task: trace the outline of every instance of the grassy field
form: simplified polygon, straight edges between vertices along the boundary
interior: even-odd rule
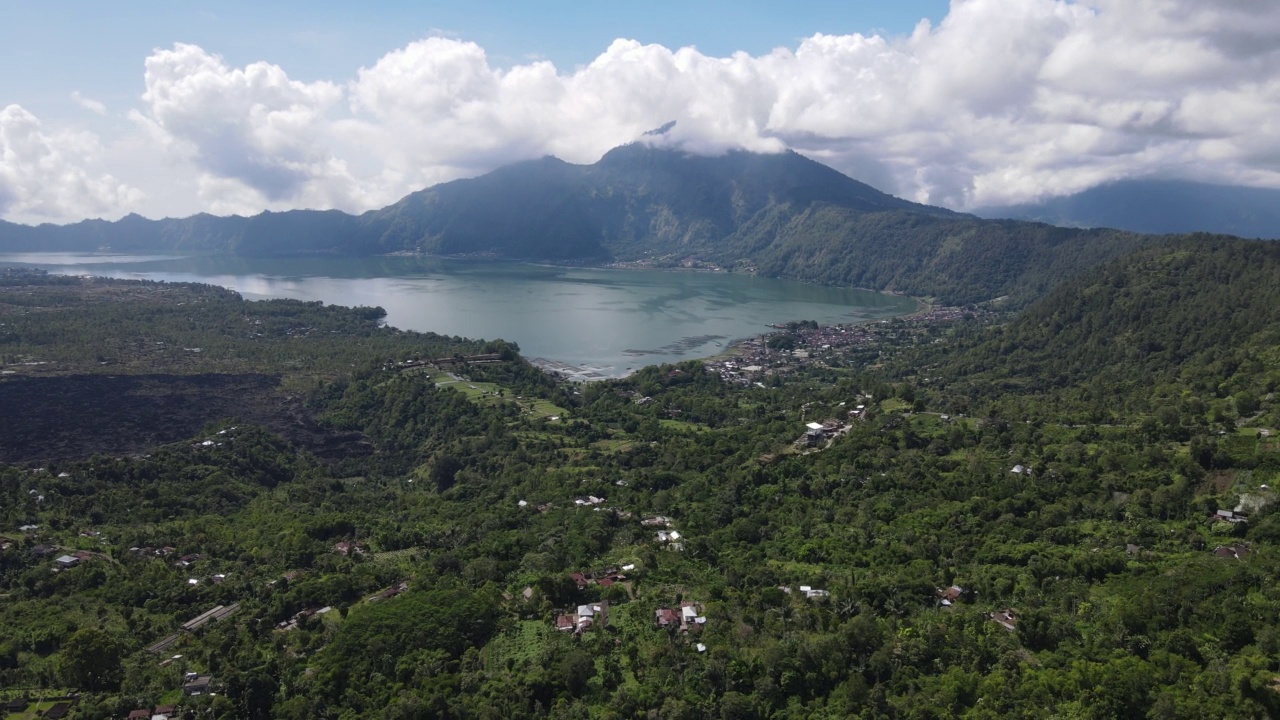
[[[546,400],[539,398],[526,398],[517,396],[509,390],[495,383],[470,381],[443,371],[434,371],[431,376],[431,380],[436,386],[452,388],[464,393],[470,401],[492,403],[513,402],[520,406],[522,410],[536,418],[563,417],[567,414],[564,409]]]
[[[663,428],[685,432],[703,432],[711,429],[707,426],[699,423],[695,423],[671,419],[660,419],[659,423]]]
[[[374,553],[370,557],[373,561],[383,562],[398,559],[407,559],[421,552],[421,548],[406,548],[404,549]]]

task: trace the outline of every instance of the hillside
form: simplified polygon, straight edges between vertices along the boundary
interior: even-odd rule
[[[237,718],[452,717],[557,718],[803,718],[1274,717],[1279,711],[1280,549],[1278,409],[1274,394],[1243,398],[1240,378],[1274,389],[1274,295],[1241,302],[1244,318],[1231,315],[1233,294],[1261,291],[1277,260],[1274,244],[1195,238],[1173,248],[1148,248],[1054,292],[1005,329],[991,330],[996,313],[958,312],[935,324],[920,317],[877,324],[876,344],[851,348],[868,362],[817,365],[738,384],[698,363],[646,368],[624,380],[566,386],[537,373],[506,347],[379,328],[376,311],[283,301],[247,302],[214,287],[13,275],[3,288],[0,389],[39,381],[146,380],[130,403],[51,401],[34,392],[4,406],[15,427],[44,413],[104,425],[96,453],[13,453],[0,478],[0,697],[44,709],[73,693],[77,718],[116,718],[176,704],[183,717]],[[1056,402],[1041,402],[1031,423],[1016,413],[1030,385],[973,397],[963,382],[1000,356],[1000,376],[1030,383],[1061,364],[1063,391],[1092,385],[1092,373],[1114,366],[1133,382],[1108,387],[1120,404],[1105,423],[1079,419]],[[212,390],[224,402],[143,452],[121,414],[168,432],[169,381],[252,373],[279,380]],[[227,416],[235,401],[298,392],[317,433],[297,438],[269,416]],[[924,369],[910,382],[892,372],[913,365],[920,347],[975,363]],[[364,450],[325,456],[320,436],[359,438]],[[1125,401],[1159,392],[1171,401],[1168,412],[1133,411]],[[1215,355],[1229,363],[1201,367],[1195,388],[1166,385]],[[831,426],[810,443],[807,422]],[[970,337],[992,353],[971,356]],[[185,691],[194,676],[209,692]]]
[[[1212,417],[1248,417],[1280,381],[1280,286],[1280,244],[1202,235],[1143,249],[1068,280],[1031,305],[1004,328],[976,332],[959,344],[917,361],[948,379],[947,393],[1014,404],[1016,398],[1036,397],[1053,406],[1038,407],[1035,414],[1061,414],[1067,406],[1091,410],[1097,418],[1177,408],[1187,422],[1201,423]]]
[[[572,165],[550,157],[504,167],[477,178],[450,182],[417,192],[386,208],[354,216],[335,211],[299,211],[221,218],[208,215],[153,221],[132,215],[116,222],[93,220],[66,226],[30,227],[0,223],[0,251],[112,251],[140,253],[233,253],[246,256],[284,256],[314,254],[370,255],[397,252],[487,256],[566,262],[634,261],[653,266],[709,265],[813,281],[938,297],[948,303],[978,302],[1009,294],[1022,301],[1042,293],[1056,280],[1138,247],[1145,239],[1125,232],[1066,230],[1030,223],[984,220],[892,197],[796,153],[762,154],[732,152],[713,158],[635,144],[614,149],[593,165]]]
[[[974,212],[983,218],[1008,218],[1042,222],[1071,227],[1106,227],[1153,234],[1174,234],[1200,232],[1228,234],[1240,237],[1272,239],[1280,238],[1280,190],[1237,186],[1226,186],[1186,181],[1127,180],[1099,186],[1068,196],[1053,198],[1037,203],[1012,206],[983,208]]]

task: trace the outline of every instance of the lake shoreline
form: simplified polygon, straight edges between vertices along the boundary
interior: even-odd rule
[[[644,366],[715,358],[733,352],[742,342],[774,332],[770,326],[797,320],[813,320],[825,325],[856,324],[921,312],[922,300],[909,296],[702,268],[618,267],[502,260],[497,258],[387,255],[358,260],[329,258],[256,260],[222,255],[173,257],[63,254],[0,255],[0,262],[37,267],[52,273],[209,284],[228,288],[248,299],[285,298],[347,306],[380,306],[387,312],[386,324],[399,329],[515,342],[524,357],[543,360],[548,368],[582,379],[622,378]]]

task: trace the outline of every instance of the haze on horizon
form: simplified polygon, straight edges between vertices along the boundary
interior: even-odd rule
[[[1280,188],[1280,5],[1270,0],[952,0],[919,0],[896,11],[803,1],[788,13],[763,4],[659,4],[639,9],[580,9],[558,2],[534,10],[515,4],[481,3],[468,10],[388,3],[367,10],[322,3],[261,10],[243,2],[176,8],[153,2],[139,18],[118,18],[88,2],[16,7],[0,38],[0,57],[13,69],[0,88],[0,218],[17,222],[64,222],[136,212],[152,217],[306,208],[373,209],[426,186],[548,154],[583,164],[674,119],[663,141],[694,152],[796,150],[889,193],[959,210],[1032,201],[1120,179],[1154,177]]]

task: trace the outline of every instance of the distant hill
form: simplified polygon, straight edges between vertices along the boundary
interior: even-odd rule
[[[1172,234],[1203,232],[1226,234],[1247,238],[1280,239],[1280,190],[1161,180],[1130,180],[1100,186],[1069,196],[1054,198],[1035,204],[986,208],[975,211],[980,217],[1021,219],[1074,227],[1107,227],[1154,234]]]
[[[0,224],[0,251],[80,251],[230,253],[246,256],[359,255],[412,252],[568,262],[643,261],[654,266],[704,265],[934,297],[949,303],[977,302],[1007,295],[1019,300],[1038,296],[1062,278],[1140,246],[1146,239],[1129,232],[1069,230],[1033,223],[985,220],[896,198],[795,153],[761,154],[740,151],[705,157],[638,143],[615,148],[593,165],[573,165],[551,157],[509,165],[477,178],[444,183],[409,195],[393,205],[354,217],[337,211],[294,211],[243,217],[198,216],[152,221],[132,215],[115,222],[92,220],[64,226]]]
[[[939,360],[938,374],[953,378],[949,390],[972,398],[1023,395],[1070,396],[1099,407],[1141,407],[1165,395],[1179,403],[1184,391],[1209,399],[1244,393],[1262,398],[1280,383],[1280,284],[1280,243],[1201,235],[1149,246],[1071,278],[1028,306],[1016,319]],[[1063,410],[1057,401],[1046,406]]]

